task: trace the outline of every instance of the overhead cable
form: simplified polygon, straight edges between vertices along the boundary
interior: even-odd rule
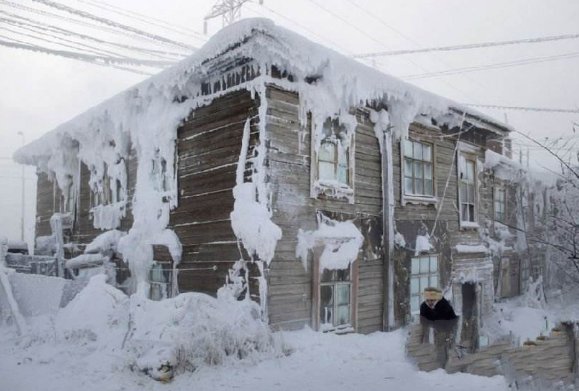
[[[1,37],[0,42],[0,46],[4,46],[14,48],[54,55],[91,63],[101,65],[116,67],[127,65],[131,66],[137,65],[155,67],[170,65],[165,62],[116,57],[110,57],[84,54],[82,53],[68,51],[52,49],[19,41],[5,37]],[[150,75],[152,74],[150,73],[128,68],[120,68],[122,69],[141,74]]]
[[[184,57],[185,54],[164,50],[151,49],[139,46],[129,45],[97,38],[91,35],[80,33],[67,29],[38,21],[9,12],[0,10],[0,13],[12,19],[9,23],[21,25],[36,29],[40,29],[53,32],[59,34],[70,37],[75,37],[81,39],[114,47],[141,53],[162,58],[169,59],[168,57],[175,57],[179,59]]]
[[[512,110],[525,111],[542,112],[565,113],[579,114],[579,109],[550,108],[534,107],[512,106],[489,105],[481,104],[463,104],[466,106],[486,108],[504,110]]]
[[[162,42],[186,49],[191,50],[195,49],[193,46],[180,42],[155,34],[144,31],[109,19],[94,15],[94,14],[48,0],[31,0],[33,1],[65,12],[101,23],[113,27],[121,29]]]
[[[206,39],[204,35],[192,29],[185,27],[176,25],[173,23],[149,16],[113,5],[103,1],[93,0],[76,0],[79,2],[98,8],[112,12],[143,22],[160,27],[173,32],[193,37],[200,40],[205,41]]]
[[[0,0],[0,4],[6,5],[12,8],[42,16],[60,20],[71,23],[115,34],[121,34],[136,39],[152,43],[159,44],[168,45],[168,44],[153,40],[151,38],[136,34],[123,29],[115,28],[92,21],[91,23],[88,20],[71,18],[60,14],[25,6],[24,5],[7,0]],[[188,49],[185,53],[189,53]],[[174,45],[170,46],[174,48]]]
[[[563,59],[575,58],[579,56],[579,52],[572,52],[559,55],[529,58],[507,62],[468,67],[458,68],[428,73],[400,76],[402,79],[411,80],[429,78],[473,72],[495,69],[505,68],[524,65],[547,62]]]
[[[503,41],[495,41],[479,43],[433,47],[427,48],[404,50],[397,50],[376,52],[357,54],[353,55],[354,58],[369,58],[385,56],[391,56],[435,52],[444,52],[461,50],[465,50],[503,46],[523,44],[534,44],[554,41],[575,39],[579,38],[579,34],[565,34],[561,35],[549,36],[524,39]]]

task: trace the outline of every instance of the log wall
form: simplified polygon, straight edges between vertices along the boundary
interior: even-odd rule
[[[379,244],[381,233],[381,205],[382,201],[379,145],[367,114],[361,111],[357,112],[358,125],[355,136],[355,203],[340,200],[310,198],[311,131],[309,126],[302,126],[299,122],[299,99],[298,94],[270,86],[267,91],[268,106],[267,127],[268,163],[270,168],[273,212],[273,221],[283,230],[283,237],[279,242],[269,273],[269,307],[270,321],[275,327],[285,329],[299,328],[306,324],[311,325],[312,316],[313,284],[313,263],[311,259],[305,267],[295,254],[298,230],[317,230],[317,212],[321,210],[324,214],[340,219],[355,219],[355,223],[365,235],[365,243],[357,261],[358,279],[358,291],[354,293],[357,297],[355,323],[358,332],[370,332],[382,329],[383,297],[383,270],[382,253]]]

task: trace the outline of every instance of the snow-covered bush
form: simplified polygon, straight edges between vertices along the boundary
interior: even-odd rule
[[[192,370],[204,365],[219,365],[229,358],[246,358],[255,353],[275,352],[272,336],[267,325],[261,321],[259,305],[251,301],[233,301],[218,299],[199,293],[184,293],[174,298],[162,301],[152,301],[132,296],[131,301],[132,331],[126,347],[136,354],[136,364],[139,369],[146,371],[154,371],[164,364],[168,364],[174,368]]]
[[[151,301],[138,295],[128,296],[106,283],[106,276],[100,275],[91,278],[88,284],[56,317],[57,338],[74,343],[89,344],[93,343],[101,349],[125,353],[128,365],[161,379],[161,371],[169,369],[173,371],[194,370],[204,365],[218,365],[229,359],[258,358],[257,354],[274,355],[279,351],[267,324],[260,319],[260,305],[248,300],[236,301],[226,297],[216,298],[200,293],[185,293],[164,301]]]

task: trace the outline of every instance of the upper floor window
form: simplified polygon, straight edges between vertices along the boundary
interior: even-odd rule
[[[433,173],[433,157],[431,144],[410,140],[405,140],[404,145],[404,194],[418,196],[434,196]]]
[[[505,193],[506,193],[504,188],[494,188],[494,217],[496,221],[503,222],[505,221]]]
[[[324,123],[320,134],[313,133],[312,145],[316,145],[316,138],[320,137],[317,149],[312,149],[312,197],[316,197],[323,196],[336,199],[343,199],[353,202],[353,140],[346,130],[345,126],[341,125],[337,120],[328,119]]]
[[[462,222],[475,222],[476,202],[476,160],[467,156],[461,155],[459,161],[459,191],[460,213],[460,218]]]
[[[335,181],[342,184],[347,185],[349,184],[349,166],[347,149],[339,138],[334,136],[330,136],[325,138],[322,142],[318,154],[318,163],[319,181]]]

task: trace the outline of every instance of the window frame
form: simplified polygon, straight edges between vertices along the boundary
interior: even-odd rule
[[[464,143],[460,142],[460,147],[457,153],[457,192],[459,209],[458,210],[460,227],[461,229],[470,228],[478,228],[478,214],[479,196],[478,187],[479,183],[478,178],[478,163],[477,155],[471,148],[466,147]],[[473,178],[472,182],[465,180],[461,175],[461,158],[465,160],[465,166],[467,162],[473,162]],[[467,197],[468,199],[468,185],[472,186],[473,196],[473,203],[463,201],[462,186],[466,186]],[[472,220],[463,220],[463,205],[472,205]]]
[[[401,169],[400,182],[401,202],[403,206],[409,203],[415,202],[419,203],[438,204],[435,168],[436,146],[434,143],[425,141],[417,137],[409,137],[406,139],[400,139],[400,161]],[[407,164],[407,159],[411,159],[422,163],[429,163],[431,167],[432,195],[427,195],[423,190],[423,194],[413,193],[408,193],[406,192]],[[413,157],[407,157],[406,154],[407,143],[409,142],[429,146],[431,151],[431,157],[430,161],[416,159]],[[413,171],[412,173],[413,186],[416,179]],[[422,180],[424,185],[425,177],[423,168]]]
[[[318,141],[315,126],[310,116],[311,148],[310,177],[310,198],[316,198],[346,201],[352,204],[354,203],[354,197],[355,153],[355,132],[351,135],[351,139],[348,147],[344,146],[339,135],[345,130],[344,125],[340,124],[338,119],[328,117],[323,124],[324,129],[322,139]],[[324,145],[330,143],[334,145],[334,172],[333,179],[320,179],[319,151],[315,149],[319,142],[320,150]],[[340,156],[346,156],[346,183],[339,181]],[[340,153],[340,145],[344,150]],[[334,181],[334,185],[329,183]]]
[[[409,279],[409,309],[411,316],[418,315],[420,312],[420,305],[422,302],[421,297],[424,288],[433,286],[438,288],[440,285],[440,253],[427,253],[419,255],[410,258]],[[420,272],[420,267],[421,263],[420,260],[428,257],[428,270],[424,273]],[[418,281],[418,291],[413,293],[412,285],[412,281],[415,277]],[[413,261],[418,260],[418,273],[413,273]],[[418,297],[418,307],[414,310],[412,303],[414,297]],[[428,281],[424,287],[422,287],[420,282],[422,277],[427,277]],[[436,259],[436,270],[432,271],[431,260]],[[437,284],[432,284],[431,278],[435,276],[436,274]]]
[[[493,188],[493,220],[504,224],[506,219],[506,198],[507,190],[502,186],[498,186]],[[500,206],[502,203],[502,217],[497,217],[497,202]],[[502,193],[502,201],[496,196],[500,193]]]
[[[349,281],[336,281],[322,282],[322,277],[323,273],[320,269],[320,258],[324,249],[324,245],[318,245],[313,250],[313,262],[310,262],[312,269],[313,284],[312,289],[312,328],[316,331],[342,333],[357,331],[357,296],[359,273],[358,259],[353,262],[349,265]],[[333,325],[329,327],[324,327],[325,324],[321,322],[321,288],[324,286],[339,286],[342,285],[350,285],[349,300],[349,324]],[[336,308],[337,304],[334,299],[334,315],[336,312]]]

